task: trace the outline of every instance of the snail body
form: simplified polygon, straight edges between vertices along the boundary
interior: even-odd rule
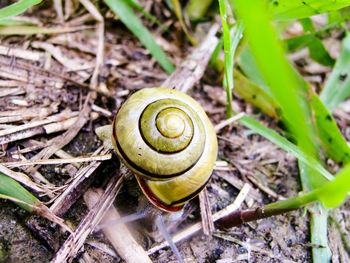
[[[202,108],[194,99],[179,91],[166,88],[145,88],[131,95],[120,108],[112,123],[112,143],[114,149],[121,160],[135,175],[142,190],[151,203],[166,211],[179,211],[185,203],[196,196],[203,188],[211,175],[217,155],[217,140],[213,126]]]

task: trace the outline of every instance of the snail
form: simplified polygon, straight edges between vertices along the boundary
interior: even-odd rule
[[[199,103],[189,96],[177,90],[160,87],[158,88],[146,88],[136,92],[129,97],[120,108],[115,117],[112,126],[105,126],[96,131],[100,138],[111,141],[113,148],[124,165],[130,169],[135,175],[139,185],[145,195],[152,204],[166,212],[175,212],[181,210],[184,204],[199,194],[210,178],[217,155],[217,138],[212,124]]]

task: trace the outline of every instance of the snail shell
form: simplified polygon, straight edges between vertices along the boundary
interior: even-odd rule
[[[131,95],[121,107],[114,119],[112,139],[113,147],[124,164],[133,171],[142,190],[148,199],[159,208],[166,211],[179,211],[185,203],[196,196],[202,189],[210,178],[217,155],[217,140],[213,126],[202,108],[194,99],[179,91],[166,88],[145,88]]]

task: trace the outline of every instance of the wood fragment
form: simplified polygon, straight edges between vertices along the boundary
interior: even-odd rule
[[[239,208],[249,193],[249,192],[251,188],[248,184],[245,184],[242,188],[240,192],[234,202],[225,208],[219,211],[213,215],[213,221],[215,222],[231,213]],[[176,243],[183,240],[188,238],[202,229],[202,225],[201,222],[199,222],[177,233],[173,236],[173,241]],[[150,255],[167,246],[169,244],[165,241],[161,243],[148,250],[147,253]]]
[[[87,73],[82,70],[90,69],[94,66],[93,65],[87,61],[85,61],[79,58],[70,58],[65,55],[60,48],[53,45],[49,43],[36,41],[31,44],[35,48],[39,48],[44,50],[50,54],[69,71],[82,71],[77,74],[83,74],[81,75],[83,78],[87,78]]]
[[[244,116],[245,114],[246,113],[242,112],[228,119],[224,120],[215,126],[214,128],[216,132],[217,133],[225,127],[230,125],[238,120]]]
[[[242,180],[235,176],[226,174],[227,173],[216,172],[216,174],[234,187],[239,190],[241,190],[245,183]],[[263,197],[260,192],[259,192],[253,188],[252,188],[250,192],[250,194],[248,198],[254,199],[256,201],[260,201],[264,198]]]
[[[141,262],[150,263],[152,262],[145,250],[139,245],[130,232],[127,227],[123,224],[117,224],[112,226],[106,227],[103,228],[103,232],[106,237],[117,252],[120,257],[128,263],[137,263]],[[84,195],[84,199],[90,210],[101,196],[101,191],[94,191],[90,190]],[[116,208],[111,206],[101,221],[101,225],[102,224],[106,223],[121,217],[120,216]]]
[[[74,138],[75,138],[78,133],[88,121],[91,110],[90,103],[90,92],[87,97],[83,108],[80,113],[77,121],[63,134],[57,137],[52,140],[50,146],[40,151],[38,154],[31,158],[32,161],[43,159],[47,159],[50,157],[57,151],[66,145]]]
[[[74,179],[70,182],[64,191],[53,203],[50,208],[54,213],[62,217],[66,212],[87,189],[94,178],[92,176],[93,172],[99,167],[102,162],[98,161],[94,161],[88,165],[80,168],[76,174]],[[103,154],[107,154],[111,150],[100,148],[95,151],[93,155]]]
[[[0,93],[0,98],[12,95],[21,95],[25,93],[25,89],[21,87],[17,87],[20,86],[18,82],[14,82],[16,83],[15,87],[8,88],[11,86],[11,81],[8,81],[0,80],[0,88],[1,86]],[[24,85],[23,82],[22,85]],[[3,88],[4,87],[6,88]]]
[[[112,113],[108,110],[101,107],[95,104],[93,104],[91,108],[92,108],[93,111],[100,113],[104,116],[108,117],[112,117]]]
[[[103,17],[95,6],[90,0],[79,0],[79,1],[88,11],[94,18],[97,22],[96,31],[97,38],[98,40],[96,56],[95,68],[91,78],[90,85],[91,89],[96,89],[98,86],[98,76],[100,71],[100,67],[101,67],[103,63],[104,51],[104,19]]]
[[[269,195],[271,197],[275,199],[280,201],[281,200],[286,200],[286,198],[282,196],[279,195],[271,189],[269,187],[265,186],[259,182],[258,181],[257,179],[252,176],[248,175],[247,174],[247,178],[257,187],[262,191]]]
[[[34,120],[26,124],[21,125],[12,127],[8,129],[0,131],[0,145],[3,144],[15,141],[32,137],[36,135],[47,133],[47,134],[64,130],[76,125],[77,117],[70,118],[68,117],[72,116],[76,116],[79,112],[70,112],[64,111],[62,112],[48,117],[44,120],[34,121]],[[67,116],[68,118],[70,119],[66,120]]]
[[[112,204],[121,187],[124,176],[128,173],[127,169],[120,169],[120,170],[118,175],[112,177],[109,182],[101,197],[89,212],[80,223],[76,230],[72,233],[64,243],[51,261],[51,263],[71,262],[83,245],[86,239],[103,217],[109,208]]]
[[[214,50],[218,42],[218,37],[217,39],[216,34],[220,25],[214,24],[210,29],[206,37],[203,41],[181,64],[176,70],[161,86],[165,87],[170,88],[178,89],[183,92],[188,92],[202,77],[206,68],[212,53]]]
[[[32,168],[32,169],[28,171],[30,172],[26,172],[31,175],[31,176],[35,182],[42,183],[48,186],[54,187],[54,185],[49,182],[44,176],[35,169]],[[28,161],[26,157],[24,155],[18,154],[18,158],[25,162],[26,161]],[[50,197],[53,197],[51,194]]]
[[[208,236],[211,236],[214,230],[214,225],[212,215],[210,202],[209,200],[207,188],[204,188],[200,193],[199,195],[200,205],[201,216],[202,222],[203,233]]]
[[[113,157],[112,156],[111,154],[107,154],[103,155],[87,157],[78,157],[66,159],[53,159],[37,160],[31,161],[33,160],[22,161],[4,162],[3,165],[9,168],[13,168],[22,166],[41,165],[49,165],[62,164],[81,163],[85,162],[102,161],[109,160]]]
[[[31,61],[34,61],[39,62],[44,60],[44,53],[42,52],[40,52],[28,50],[17,48],[9,47],[2,45],[0,45],[0,55],[19,58]]]
[[[58,109],[59,103],[53,103],[48,107],[38,107],[24,108],[16,110],[8,111],[4,111],[0,112],[0,123],[4,123],[15,122],[33,119],[35,118],[38,119],[44,119],[48,116],[58,111]]]

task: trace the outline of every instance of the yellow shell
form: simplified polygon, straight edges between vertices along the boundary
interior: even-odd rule
[[[197,195],[206,184],[211,175],[217,155],[217,140],[213,126],[202,108],[196,101],[189,96],[179,91],[166,88],[145,88],[131,95],[121,107],[114,119],[112,140],[114,149],[124,164],[135,173],[139,184],[143,192],[154,205],[166,211],[176,211],[182,208],[183,204]]]

